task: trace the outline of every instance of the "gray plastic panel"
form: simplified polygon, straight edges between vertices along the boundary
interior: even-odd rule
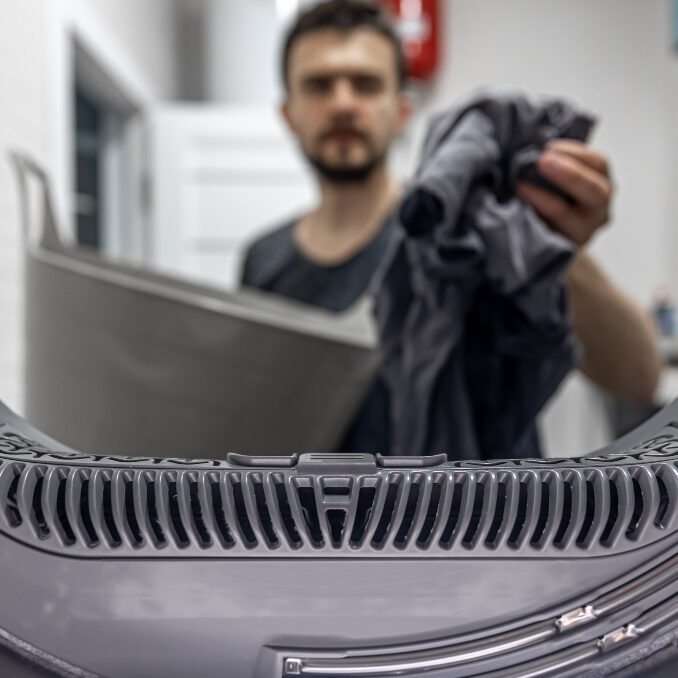
[[[0,569],[3,573],[0,632],[41,654],[43,664],[61,666],[59,675],[182,676],[197,670],[201,676],[425,675],[466,676],[580,675],[631,663],[673,643],[678,593],[675,473],[678,448],[678,402],[653,419],[624,451],[576,459],[449,463],[433,458],[416,467],[383,468],[366,454],[339,460],[333,455],[301,455],[259,467],[237,455],[229,460],[94,456],[66,449],[2,407],[0,411]],[[375,490],[369,501],[360,491]]]

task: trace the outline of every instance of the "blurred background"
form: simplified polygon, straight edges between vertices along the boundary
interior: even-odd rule
[[[22,412],[22,240],[17,189],[6,154],[13,148],[30,153],[49,171],[62,238],[95,248],[109,256],[204,280],[229,288],[235,287],[243,248],[250,239],[311,203],[316,188],[280,121],[279,42],[283,30],[305,0],[0,0],[0,397],[17,411]],[[394,168],[405,179],[413,170],[427,117],[479,85],[500,85],[568,97],[600,118],[592,143],[610,155],[617,190],[612,221],[591,248],[611,278],[649,312],[670,310],[678,287],[678,127],[678,8],[672,0],[539,0],[508,0],[400,0],[398,6],[403,36],[429,45],[417,79],[408,85],[417,104],[415,117],[390,158]],[[571,456],[605,444],[612,435],[601,395],[583,377],[573,374],[541,420],[547,454]],[[668,369],[662,388],[670,395],[674,376]],[[673,333],[670,321],[663,329],[666,335]]]

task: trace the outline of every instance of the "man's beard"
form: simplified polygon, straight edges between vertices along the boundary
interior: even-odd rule
[[[352,164],[339,160],[334,163],[328,163],[323,159],[319,148],[307,152],[302,148],[307,159],[312,166],[326,181],[339,184],[358,183],[366,181],[375,170],[385,163],[386,152],[376,147],[366,132],[348,121],[336,120],[318,136],[317,143],[321,144],[334,134],[345,132],[356,135],[363,141],[366,151],[366,158],[362,163]]]
[[[383,165],[385,158],[385,154],[372,156],[364,162],[358,165],[340,165],[328,164],[320,158],[309,155],[306,155],[307,159],[312,166],[326,181],[339,184],[356,183],[361,183],[367,180],[376,169]]]

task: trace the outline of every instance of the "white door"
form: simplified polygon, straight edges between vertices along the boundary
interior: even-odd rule
[[[270,109],[207,105],[166,105],[153,110],[149,119],[151,193],[148,262],[151,266],[212,282],[226,288],[236,288],[244,249],[251,239],[309,207],[314,201],[315,188],[311,177],[276,112]]]

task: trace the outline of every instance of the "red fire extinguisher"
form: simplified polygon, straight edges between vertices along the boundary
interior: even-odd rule
[[[408,75],[415,78],[426,79],[432,75],[436,67],[438,58],[437,18],[437,0],[381,0],[388,8],[394,16],[408,67]]]

